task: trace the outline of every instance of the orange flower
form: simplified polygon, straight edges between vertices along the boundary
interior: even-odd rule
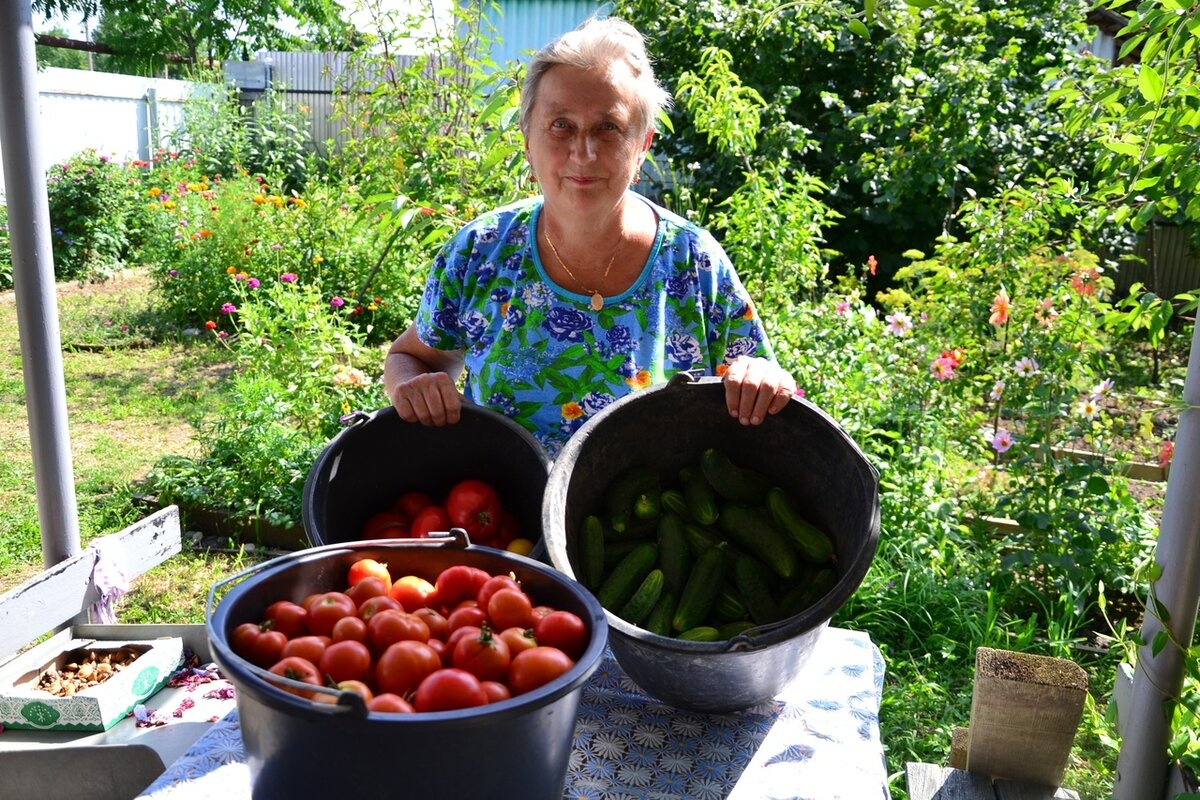
[[[1099,273],[1097,269],[1093,268],[1087,268],[1081,270],[1073,276],[1071,286],[1079,295],[1095,296],[1097,289],[1097,283],[1099,279]]]
[[[571,401],[563,404],[561,408],[562,417],[566,420],[571,421],[581,418],[584,414],[582,407],[576,402]]]
[[[1000,291],[995,297],[991,309],[991,314],[989,318],[989,323],[997,327],[1002,327],[1007,323],[1012,309],[1011,303],[1007,294],[1006,289],[1002,287]]]
[[[641,389],[649,387],[652,382],[652,374],[647,370],[640,370],[633,376],[626,379],[626,383],[632,388],[637,389]]]
[[[226,268],[227,274],[233,275],[237,274],[238,270],[236,266],[231,265]]]
[[[727,372],[729,368],[729,365],[725,363],[721,363],[716,367],[715,373],[717,377],[723,377]]]
[[[877,274],[877,269],[878,263],[874,255],[870,255],[867,260],[867,264],[869,272],[873,276]]]

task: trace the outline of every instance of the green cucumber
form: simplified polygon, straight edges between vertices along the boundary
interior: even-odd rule
[[[706,620],[712,609],[723,584],[726,568],[725,546],[721,544],[707,549],[697,560],[691,571],[680,597],[672,622],[672,628],[677,632],[686,631],[697,626]]]
[[[687,641],[714,642],[722,640],[720,634],[717,628],[710,626],[696,626],[678,634],[676,638]]]
[[[681,592],[689,574],[692,558],[687,539],[684,522],[673,512],[667,511],[659,521],[658,529],[659,563],[664,575],[666,587],[676,594]]]
[[[684,520],[690,520],[691,514],[684,494],[679,488],[665,488],[660,495],[660,503],[665,514],[669,511],[677,515]]]
[[[799,572],[800,565],[798,556],[788,537],[776,529],[765,511],[732,501],[724,505],[720,519],[721,528],[734,542],[759,559],[783,579],[790,579]]]
[[[655,568],[650,571],[629,600],[621,609],[618,616],[635,625],[640,625],[651,612],[661,595],[664,587],[664,576],[661,569]]]
[[[798,585],[784,595],[780,603],[782,612],[787,617],[794,616],[809,608],[828,593],[837,582],[837,571],[832,567],[823,567],[816,571],[811,580],[804,584]]]
[[[729,622],[745,620],[749,613],[745,605],[735,588],[727,583],[720,591],[713,610],[714,619],[720,622]]]
[[[634,514],[635,503],[640,495],[659,486],[659,475],[654,469],[643,465],[635,465],[618,474],[610,483],[605,494],[605,504],[610,528],[617,533],[623,533],[630,524]]]
[[[771,516],[777,526],[790,537],[802,557],[814,564],[823,564],[834,560],[835,553],[833,543],[829,536],[806,520],[799,512],[794,502],[781,487],[772,487],[766,495],[766,505]]]
[[[625,605],[649,573],[655,568],[658,558],[658,546],[652,542],[645,542],[636,547],[617,564],[601,586],[596,596],[603,607],[614,612]]]
[[[767,493],[773,484],[766,476],[755,470],[736,464],[721,451],[715,448],[708,448],[701,455],[700,465],[703,475],[719,495],[726,499],[754,505],[761,504],[765,499]]]
[[[603,527],[599,518],[594,515],[588,515],[584,520],[582,529],[579,535],[579,577],[584,586],[593,590],[597,589],[603,580],[605,572],[605,544]]]
[[[779,606],[771,595],[768,585],[768,568],[754,557],[747,555],[736,560],[734,571],[734,583],[743,600],[751,618],[755,623],[761,625],[776,621],[782,617]]]
[[[630,553],[639,546],[655,540],[648,538],[632,538],[616,541],[606,540],[604,554],[604,565],[606,574],[613,569]]]
[[[677,595],[668,590],[664,589],[657,602],[645,621],[643,627],[649,632],[663,636],[671,636],[672,632],[671,626],[673,617],[677,604]]]
[[[688,466],[681,469],[679,474],[683,487],[683,494],[691,517],[701,525],[713,525],[717,520],[720,512],[717,496],[712,485],[699,469]]]
[[[638,494],[634,501],[633,512],[635,519],[647,521],[656,521],[662,516],[661,492],[656,486]]]
[[[755,623],[750,621],[740,620],[725,623],[717,627],[718,635],[719,640],[729,640],[751,628],[755,627]]]

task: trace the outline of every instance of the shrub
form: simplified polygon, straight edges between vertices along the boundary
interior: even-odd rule
[[[47,180],[48,198],[56,278],[84,280],[106,276],[125,265],[140,243],[142,232],[139,197],[140,178],[138,172],[90,149],[81,152],[49,170]]]
[[[8,217],[7,206],[0,204],[0,289],[8,289],[13,287],[13,269],[10,234],[8,227]]]

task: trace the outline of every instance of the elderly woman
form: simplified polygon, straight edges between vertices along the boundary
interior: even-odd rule
[[[465,367],[465,398],[511,417],[531,431],[551,457],[590,416],[623,395],[663,381],[682,369],[723,376],[729,413],[745,424],[757,424],[783,408],[795,390],[794,379],[775,363],[763,327],[725,252],[709,233],[630,190],[652,144],[656,116],[671,100],[655,79],[642,36],[629,24],[611,18],[590,20],[551,43],[533,58],[523,87],[520,122],[528,165],[543,194],[490,211],[465,226],[436,257],[414,324],[396,339],[386,357],[384,379],[388,395],[403,420],[437,426],[456,423],[464,399],[455,386]]]

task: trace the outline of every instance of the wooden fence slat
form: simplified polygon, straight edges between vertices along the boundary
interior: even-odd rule
[[[1072,790],[1059,787],[1054,787],[1003,780],[997,780],[994,785],[996,800],[1079,800],[1078,794]]]
[[[179,510],[176,506],[168,506],[119,532],[96,540],[82,552],[52,567],[0,596],[0,662],[19,651],[34,640],[76,618],[101,597],[92,582],[92,575],[101,547],[130,582],[181,550]]]
[[[990,778],[961,770],[925,763],[911,762],[906,765],[906,783],[909,800],[995,800],[995,796]]]

